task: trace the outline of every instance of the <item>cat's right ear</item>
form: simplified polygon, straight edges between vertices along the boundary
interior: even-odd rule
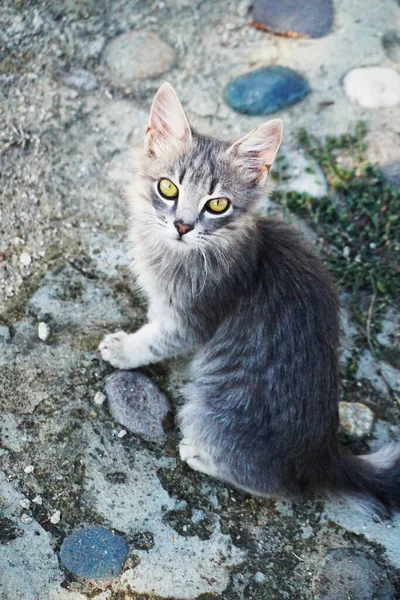
[[[188,141],[191,137],[191,129],[181,104],[176,93],[170,83],[164,82],[157,92],[152,104],[148,127],[146,132],[145,141],[146,147],[150,154],[157,155],[157,150],[161,151],[166,142],[169,144],[176,142]]]
[[[236,142],[228,149],[228,153],[241,163],[244,172],[254,181],[258,183],[263,183],[269,173],[282,139],[282,131],[283,127],[281,119],[273,119],[255,128],[249,133]]]

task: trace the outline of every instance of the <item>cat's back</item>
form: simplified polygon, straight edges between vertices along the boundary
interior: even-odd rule
[[[276,219],[257,217],[254,224],[254,233],[246,269],[247,284],[238,288],[237,301],[227,319],[230,330],[240,328],[243,341],[246,336],[250,338],[256,334],[266,340],[273,331],[289,340],[296,336],[300,337],[309,344],[319,341],[323,345],[327,344],[332,348],[337,347],[339,335],[339,304],[338,297],[332,278],[315,251],[297,228],[291,227]]]
[[[331,275],[318,256],[316,251],[302,234],[298,228],[287,225],[281,220],[269,218],[259,217],[256,222],[257,267],[256,268],[258,280],[270,291],[275,290],[276,294],[292,291],[293,294],[305,295],[310,298],[324,298],[332,303],[332,309],[336,310],[338,306],[337,293]]]

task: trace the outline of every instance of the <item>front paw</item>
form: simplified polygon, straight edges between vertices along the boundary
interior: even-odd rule
[[[120,331],[113,334],[108,334],[99,345],[99,349],[101,353],[102,358],[116,368],[121,369],[130,369],[132,366],[129,361],[126,350],[128,334],[122,331]]]

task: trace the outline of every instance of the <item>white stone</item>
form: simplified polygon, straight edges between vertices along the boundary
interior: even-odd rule
[[[38,505],[42,505],[43,501],[42,497],[39,495],[38,495],[33,498],[32,502]]]
[[[31,263],[32,260],[30,255],[29,253],[24,251],[24,252],[21,253],[20,257],[20,261],[22,265],[28,267]]]
[[[351,102],[363,107],[374,109],[396,106],[400,104],[400,74],[391,68],[377,67],[363,67],[354,69],[348,72],[344,78],[343,83],[344,91]]]
[[[30,507],[30,503],[29,499],[25,498],[24,498],[20,500],[20,506],[25,509],[29,509]]]
[[[361,438],[371,433],[374,421],[374,415],[370,408],[359,402],[342,402],[339,403],[339,408],[340,424],[343,430],[350,435],[359,438]]]
[[[38,326],[38,336],[42,341],[46,341],[48,338],[50,333],[50,329],[48,325],[44,322],[40,322]]]
[[[94,397],[94,400],[93,400],[95,404],[100,406],[105,402],[106,398],[105,394],[104,394],[101,392],[97,392]]]
[[[27,474],[30,474],[34,472],[34,466],[30,465],[29,465],[24,468],[24,472]]]
[[[52,515],[50,518],[50,522],[53,524],[58,524],[61,520],[61,514],[60,510],[56,510]]]
[[[29,515],[27,513],[23,513],[21,516],[21,521],[25,524],[30,524],[33,520],[33,518]]]
[[[133,31],[121,35],[115,38],[107,45],[104,56],[104,61],[116,83],[120,85],[129,85],[133,83],[138,79],[160,76],[171,67],[175,59],[175,50],[161,40],[156,34],[144,31]]]
[[[118,437],[121,438],[125,437],[127,435],[127,431],[126,430],[122,430],[118,433]]]

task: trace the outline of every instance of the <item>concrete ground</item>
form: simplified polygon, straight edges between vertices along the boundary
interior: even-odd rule
[[[106,406],[93,403],[112,369],[101,361],[96,348],[104,332],[122,328],[132,331],[144,320],[145,309],[129,277],[125,249],[126,215],[122,192],[130,166],[129,146],[141,142],[152,97],[163,80],[173,83],[196,130],[225,139],[237,138],[264,119],[236,114],[222,100],[222,89],[233,77],[267,64],[280,64],[298,70],[309,79],[312,92],[302,103],[279,112],[285,127],[285,154],[290,157],[288,186],[295,187],[307,161],[295,141],[299,126],[318,136],[347,132],[359,119],[366,121],[370,156],[384,164],[399,160],[399,108],[369,110],[348,102],[340,83],[352,67],[378,65],[399,68],[384,54],[382,36],[400,25],[400,5],[394,0],[335,0],[336,16],[333,31],[320,40],[282,38],[251,28],[247,1],[60,0],[56,2],[5,0],[0,7],[0,462],[0,600],[56,600],[167,598],[208,600],[333,598],[325,572],[330,551],[344,547],[376,562],[383,588],[371,587],[376,598],[400,598],[400,520],[378,523],[346,504],[304,500],[294,505],[255,499],[189,470],[177,457],[178,433],[171,428],[162,443],[149,442],[133,435],[117,436],[122,428],[111,417]],[[97,523],[124,534],[131,547],[122,575],[110,581],[83,579],[66,572],[57,555],[64,537],[80,526]],[[399,372],[393,364],[377,363],[366,347],[358,375],[367,399],[373,399],[374,427],[358,446],[364,451],[400,437],[400,411],[392,392],[398,390]],[[119,66],[124,74],[119,79],[106,63],[108,45],[114,38],[129,31],[152,32],[158,37]],[[183,365],[177,362],[145,370],[176,406]],[[383,323],[382,340],[393,351],[399,336],[398,314],[392,309]],[[344,310],[345,337],[342,352],[352,352],[359,328]],[[304,183],[324,191],[326,185],[318,172]],[[38,323],[47,323],[50,335],[45,341],[38,336]],[[371,571],[360,564],[359,578],[368,586]],[[134,540],[152,539],[148,547]],[[363,598],[357,590],[346,598]]]

